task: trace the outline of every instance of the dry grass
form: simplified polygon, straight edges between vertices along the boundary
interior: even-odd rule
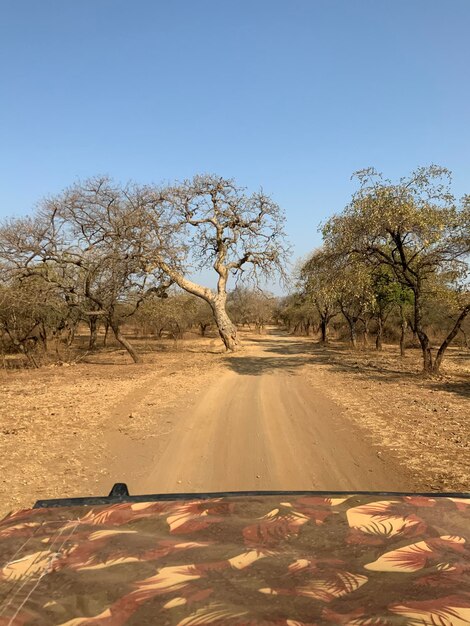
[[[138,429],[141,434],[162,427],[159,417],[189,394],[195,391],[214,374],[222,357],[215,354],[221,347],[216,339],[180,341],[179,351],[173,351],[174,343],[170,341],[158,342],[159,353],[145,352],[145,342],[141,340],[139,347],[144,354],[145,363],[136,367],[122,350],[112,349],[89,356],[76,365],[50,366],[35,370],[0,371],[0,390],[3,400],[0,410],[0,445],[2,450],[0,472],[0,517],[11,509],[29,506],[37,499],[84,495],[97,495],[97,485],[107,472],[107,460],[111,452],[108,439],[115,428],[125,429],[129,436]]]
[[[421,376],[421,353],[418,349],[409,350],[405,358],[399,358],[396,346],[386,346],[382,353],[373,350],[353,351],[342,345],[336,344],[328,348],[312,347],[314,358],[304,371],[305,376],[346,410],[350,416],[368,432],[375,443],[388,450],[419,477],[419,482],[431,490],[448,491],[468,491],[470,474],[470,352],[451,347],[444,363],[442,376],[438,379],[426,379]]]

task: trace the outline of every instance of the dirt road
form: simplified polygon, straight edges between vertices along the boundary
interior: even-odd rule
[[[295,348],[296,340],[281,334],[248,341],[245,351],[227,360],[227,366],[189,406],[175,410],[168,416],[169,432],[161,437],[143,442],[133,441],[118,434],[112,444],[115,450],[115,465],[111,472],[116,480],[127,482],[132,493],[225,491],[234,490],[414,490],[413,478],[388,455],[372,446],[363,432],[318,388],[311,386],[302,376],[302,368],[309,359],[308,353],[299,353]]]

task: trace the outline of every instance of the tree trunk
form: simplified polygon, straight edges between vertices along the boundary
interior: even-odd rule
[[[48,339],[46,327],[45,326],[42,322],[39,328],[39,336],[44,353],[47,354],[48,348]]]
[[[433,367],[432,350],[431,345],[429,339],[427,335],[424,331],[417,331],[418,336],[422,351],[423,359],[423,372],[427,375],[433,374]]]
[[[380,313],[377,318],[378,325],[376,339],[376,347],[377,351],[382,351],[383,347],[383,341],[382,343],[383,333],[383,321],[382,316]]]
[[[103,347],[106,347],[107,345],[108,335],[110,323],[107,321],[105,323],[105,329],[103,341]]]
[[[93,315],[89,317],[89,328],[90,332],[88,350],[93,352],[96,348],[98,328],[98,323],[97,316]]]
[[[117,322],[112,321],[110,324],[116,339],[129,354],[133,360],[136,364],[142,362],[140,357],[135,351],[133,347],[125,337],[121,333],[119,325]]]
[[[408,317],[407,322],[408,327],[409,327],[412,332],[412,338],[411,342],[413,347],[418,347],[421,345],[420,344],[416,327],[415,320],[411,319],[411,317]]]
[[[439,372],[445,352],[448,347],[459,331],[462,324],[470,311],[470,305],[467,305],[463,310],[457,320],[454,326],[442,343],[436,355],[434,363],[432,367],[433,374],[437,375]]]
[[[321,342],[325,344],[328,343],[329,339],[329,326],[328,321],[327,319],[322,317],[321,320],[320,326],[321,332]]]
[[[350,334],[350,341],[353,348],[356,349],[357,347],[357,340],[356,321],[353,319],[348,317],[347,320],[349,326]]]
[[[405,356],[405,339],[406,335],[407,323],[402,310],[401,319],[401,325],[400,346],[400,356],[403,357]]]
[[[69,325],[68,330],[68,334],[66,342],[67,347],[70,348],[74,342],[76,329],[77,328],[77,324],[73,322],[72,325]]]
[[[215,321],[221,338],[227,350],[234,352],[241,349],[241,345],[237,333],[236,327],[230,319],[225,309],[225,303],[223,299],[217,298],[210,303],[213,311]]]
[[[357,339],[356,328],[354,323],[351,323],[350,326],[350,338],[352,347],[355,349],[357,348]]]
[[[421,346],[423,359],[423,373],[426,375],[432,375],[433,371],[433,364],[431,344],[429,338],[422,325],[422,312],[419,294],[415,290],[415,324],[413,330],[417,335]]]
[[[347,308],[346,308],[339,302],[342,313],[348,324],[350,333],[350,341],[351,345],[355,350],[357,347],[357,331],[356,327],[359,316],[349,313]]]

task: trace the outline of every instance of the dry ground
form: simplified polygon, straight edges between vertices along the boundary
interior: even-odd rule
[[[11,509],[29,505],[39,498],[102,494],[114,480],[129,480],[132,491],[193,491],[210,489],[379,488],[438,490],[468,490],[470,459],[468,432],[470,378],[468,354],[453,350],[446,364],[445,376],[439,381],[425,381],[419,375],[419,353],[413,350],[403,361],[388,346],[384,353],[353,352],[337,344],[323,349],[309,339],[288,337],[276,332],[267,336],[249,336],[245,352],[232,356],[222,355],[216,339],[193,339],[181,342],[176,353],[170,343],[159,344],[167,351],[145,351],[145,364],[134,367],[123,352],[113,349],[94,355],[75,365],[0,373],[0,390],[3,402],[0,408],[0,515]]]
[[[381,354],[371,350],[355,352],[337,344],[326,349],[312,345],[313,363],[305,369],[305,378],[344,408],[348,415],[367,432],[370,440],[391,453],[403,465],[413,472],[425,489],[433,491],[470,491],[470,352],[451,348],[445,361],[441,377],[437,380],[423,378],[421,374],[421,354],[419,349],[408,350],[404,360],[397,355],[397,346],[386,346]]]
[[[174,351],[174,342],[159,342],[161,352],[146,352],[144,365],[134,366],[126,353],[115,348],[89,356],[75,365],[51,366],[35,370],[0,371],[0,393],[3,400],[0,407],[0,516],[13,508],[29,506],[37,499],[102,493],[96,489],[105,476],[109,476],[109,466],[115,454],[110,445],[110,435],[117,429],[128,432],[130,437],[149,435],[156,436],[165,429],[165,415],[175,404],[184,405],[187,397],[201,388],[217,370],[222,358],[218,340],[184,341],[184,352]],[[148,425],[150,413],[152,418],[152,433],[144,429],[144,423]],[[146,348],[138,341],[141,350]],[[140,414],[135,412],[139,404]]]

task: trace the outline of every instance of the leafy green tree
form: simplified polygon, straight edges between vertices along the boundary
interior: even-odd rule
[[[315,327],[315,311],[311,301],[306,297],[305,292],[297,291],[281,299],[278,303],[276,308],[273,312],[273,316],[282,322],[288,331],[294,334],[304,334],[309,335],[311,329]]]
[[[423,356],[423,369],[426,374],[438,374],[445,351],[470,311],[470,299],[466,282],[468,271],[467,257],[470,251],[470,213],[468,197],[459,208],[450,192],[450,173],[445,168],[434,166],[423,167],[395,183],[388,180],[371,168],[356,173],[360,189],[355,193],[351,202],[341,214],[333,216],[323,227],[323,235],[327,249],[350,259],[359,259],[373,266],[384,265],[390,268],[399,283],[413,293],[414,317],[414,327],[418,336]],[[433,287],[436,276],[441,274],[447,276],[460,293],[454,324],[439,348],[434,359],[430,338],[427,333],[424,304]]]
[[[335,268],[336,276],[334,278],[337,290],[337,300],[339,308],[345,319],[348,325],[351,344],[353,348],[357,348],[357,326],[359,321],[363,320],[369,315],[372,310],[373,304],[373,294],[370,274],[369,270],[363,263],[356,261],[341,264]]]
[[[322,343],[328,343],[329,337],[329,327],[331,320],[340,313],[340,309],[338,299],[340,286],[338,282],[338,274],[334,268],[334,261],[328,257],[324,250],[320,249],[314,251],[301,268],[300,273],[300,285],[307,299],[313,303],[316,309],[320,321],[321,339]]]
[[[385,325],[389,316],[393,310],[402,307],[411,302],[412,292],[397,281],[394,275],[389,267],[385,265],[380,265],[372,271],[371,279],[373,298],[372,311],[377,323],[376,346],[376,350],[382,350],[383,346],[383,336]],[[400,350],[403,357],[404,354],[404,343],[406,328],[406,318],[403,311],[403,315],[400,314],[401,326]]]

